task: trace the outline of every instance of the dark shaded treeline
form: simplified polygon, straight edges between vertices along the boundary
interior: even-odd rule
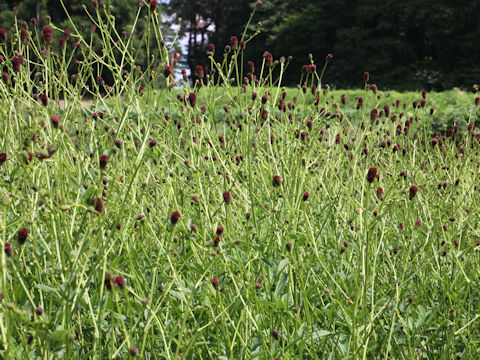
[[[258,70],[261,66],[262,54],[268,49],[277,60],[281,56],[294,57],[283,79],[286,85],[296,85],[301,75],[301,66],[310,62],[308,55],[312,54],[318,68],[322,66],[328,53],[332,53],[334,58],[329,65],[323,81],[338,87],[356,88],[363,85],[363,72],[369,71],[371,81],[384,88],[442,90],[458,86],[470,90],[473,84],[480,83],[480,0],[467,1],[409,0],[404,1],[386,0],[312,0],[300,2],[292,0],[263,0],[247,31],[247,38],[260,29],[259,34],[246,46],[244,61],[253,60]],[[158,5],[169,14],[170,23],[166,20],[165,35],[169,32],[168,26],[182,18],[182,31],[187,39],[187,49],[183,57],[185,64],[193,75],[196,64],[202,64],[208,69],[207,47],[210,42],[216,45],[216,58],[222,57],[231,36],[236,36],[240,39],[249,17],[256,4],[252,0],[170,0],[168,4]],[[58,0],[22,1],[4,0],[0,9],[0,26],[8,29],[12,26],[13,18],[10,9],[17,5],[19,19],[29,20],[36,15],[37,3],[42,16],[39,22],[45,22],[47,14],[58,27],[70,27],[63,8]],[[134,20],[139,4],[139,0],[106,0],[106,4],[112,5],[119,32],[127,29]],[[83,5],[92,11],[96,1],[65,0],[68,11],[85,36],[91,36],[90,21],[85,15]],[[148,59],[139,57],[138,62],[145,66]],[[143,17],[136,32],[143,32]]]
[[[442,90],[457,86],[472,90],[472,85],[480,82],[480,1],[394,0],[314,0],[299,2],[291,0],[264,0],[249,29],[248,35],[260,28],[262,32],[246,48],[246,60],[253,59],[259,68],[264,50],[270,51],[275,58],[293,56],[293,60],[284,78],[285,82],[291,85],[298,83],[302,65],[310,62],[307,54],[311,53],[318,66],[323,65],[326,54],[331,53],[336,57],[330,64],[325,76],[325,81],[338,87],[358,87],[363,85],[363,71],[370,72],[371,80],[383,87],[401,89],[427,89]],[[218,52],[222,52],[232,35],[239,37],[255,4],[247,0],[213,0],[203,1],[171,0],[171,11],[185,19],[185,31],[204,32],[206,37],[215,44]],[[205,57],[206,42],[190,43],[188,63],[192,69],[196,63],[209,64]],[[198,29],[198,19],[206,19],[210,29]]]

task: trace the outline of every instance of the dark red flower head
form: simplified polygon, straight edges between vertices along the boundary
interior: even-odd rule
[[[28,229],[26,228],[20,228],[18,232],[18,241],[22,246],[25,243],[29,235]]]
[[[304,200],[302,201],[307,201],[310,195],[310,194],[309,192],[305,192],[303,195],[302,199]]]
[[[157,144],[157,140],[153,139],[152,138],[149,142],[149,147],[152,148],[156,146]]]
[[[213,56],[215,52],[215,45],[212,43],[211,42],[208,46],[208,50],[211,54]]]
[[[236,50],[238,47],[238,38],[236,36],[232,36],[230,39],[230,43],[233,50]]]
[[[273,66],[273,56],[270,52],[266,51],[265,51],[263,55],[263,56],[265,60],[266,65],[270,67]]]
[[[222,235],[224,231],[224,227],[221,225],[220,225],[217,227],[216,234],[220,236],[221,235]]]
[[[59,120],[58,116],[54,115],[52,115],[51,118],[51,120],[53,127],[58,128],[59,124]]]
[[[171,67],[167,65],[165,65],[164,68],[164,77],[167,78],[171,76],[173,72]]]
[[[112,274],[110,270],[106,275],[104,279],[104,284],[107,289],[107,290],[111,291],[113,287],[114,283],[113,285]]]
[[[13,56],[12,59],[12,64],[13,70],[15,73],[19,73],[21,68],[22,60],[20,56]]]
[[[97,197],[94,202],[94,207],[96,211],[100,213],[101,212],[103,211],[104,207],[102,199],[99,197]]]
[[[180,216],[181,216],[179,211],[175,211],[171,213],[170,220],[172,224],[173,225],[177,224],[177,223],[180,218]]]
[[[203,65],[197,65],[195,68],[195,70],[197,74],[198,78],[203,79],[204,77],[204,70],[202,66]]]
[[[118,275],[113,279],[113,283],[115,283],[120,289],[124,289],[126,286],[126,281],[124,277],[120,275]]]
[[[188,101],[190,105],[190,106],[195,107],[197,102],[197,98],[195,93],[191,92],[192,93],[189,93],[188,97]]]
[[[378,178],[377,168],[375,167],[370,167],[367,174],[367,180],[370,184],[371,183],[377,178]]]
[[[37,307],[35,311],[38,316],[41,316],[42,315],[44,311],[42,307]]]
[[[53,32],[52,28],[48,26],[44,26],[42,30],[41,39],[44,44],[49,43],[51,43],[53,40]]]
[[[290,252],[292,248],[292,244],[291,242],[287,242],[285,245],[287,251]]]
[[[44,106],[47,106],[48,104],[48,95],[46,94],[41,94],[40,97],[41,101]]]
[[[150,8],[153,10],[155,10],[158,5],[158,4],[157,0],[151,0],[150,3]]]
[[[272,180],[273,186],[277,187],[281,186],[282,182],[282,180],[280,176],[278,175],[274,175]]]
[[[101,169],[105,169],[107,165],[109,158],[107,155],[103,154],[99,156],[99,165]]]
[[[1,28],[0,29],[0,43],[2,43],[6,41],[7,39],[7,33],[5,29]]]
[[[0,165],[2,165],[7,159],[7,154],[3,152],[1,153],[0,154]]]
[[[412,185],[409,190],[409,199],[412,200],[415,196],[417,194],[418,190],[417,186],[413,185]]]
[[[211,279],[211,283],[214,288],[218,290],[220,286],[219,284],[219,280],[218,279],[214,277],[214,278]]]
[[[28,38],[28,34],[26,30],[25,29],[21,29],[20,32],[20,37],[21,41],[25,44],[28,44],[29,40]]]
[[[377,197],[381,200],[383,199],[383,195],[384,191],[380,186],[378,189],[377,187]]]
[[[231,203],[231,195],[229,191],[225,191],[224,193],[223,191],[223,199],[224,201],[227,205]]]
[[[253,61],[249,60],[247,64],[247,66],[248,72],[253,74],[255,71],[255,67]]]
[[[12,255],[13,251],[12,247],[10,242],[5,242],[4,249],[5,253],[9,258]]]

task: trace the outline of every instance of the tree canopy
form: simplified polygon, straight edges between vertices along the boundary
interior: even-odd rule
[[[285,84],[295,85],[300,77],[302,65],[310,63],[309,53],[318,66],[322,66],[326,55],[331,52],[334,56],[324,80],[334,86],[351,88],[362,86],[362,73],[368,70],[372,80],[384,88],[441,90],[456,87],[471,89],[472,85],[480,82],[480,50],[477,44],[480,37],[480,0],[437,1],[351,0],[312,0],[300,2],[289,0],[264,0],[262,4],[247,0],[171,0],[161,8],[168,15],[164,18],[167,29],[181,18],[181,33],[187,40],[187,49],[182,55],[185,64],[193,74],[196,65],[201,64],[208,68],[207,46],[210,42],[216,45],[216,56],[221,57],[232,35],[241,38],[253,8],[259,8],[246,30],[246,38],[257,33],[254,39],[246,44],[244,62],[251,60],[260,65],[264,51],[270,51],[275,58],[293,56],[292,61],[283,79]],[[47,0],[4,0],[0,17],[0,28],[9,29],[13,24],[13,18],[7,8],[18,7],[18,18],[28,20],[36,15],[37,5],[42,15],[40,21],[45,23],[48,15],[58,27],[69,27],[69,21],[59,1]],[[119,32],[125,29],[134,21],[140,0],[105,0],[106,3],[113,6]],[[84,5],[88,9],[94,7],[95,1],[71,0],[64,2],[72,19],[86,35],[90,34],[90,20],[85,16]],[[142,17],[137,30],[142,31]],[[145,57],[141,62],[148,63]]]

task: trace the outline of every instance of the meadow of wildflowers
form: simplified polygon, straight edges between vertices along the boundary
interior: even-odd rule
[[[189,81],[174,80],[169,58],[170,45],[162,37],[158,3],[153,0],[137,8],[137,17],[146,15],[150,22],[144,38],[155,43],[149,55],[153,60],[145,67],[139,66],[128,34],[118,34],[108,8],[99,3],[95,13],[86,14],[104,37],[102,52],[94,52],[88,39],[78,36],[76,29],[60,29],[49,23],[38,32],[31,23],[18,21],[14,31],[0,30],[0,227],[2,252],[0,258],[0,359],[74,358],[217,359],[263,359],[478,358],[480,304],[479,165],[480,133],[476,126],[480,112],[478,94],[455,91],[441,93],[384,91],[364,74],[364,89],[341,91],[322,83],[322,76],[335,56],[329,53],[316,64],[313,58],[300,70],[298,88],[283,88],[281,75],[291,60],[265,51],[262,64],[243,59],[243,50],[255,36],[232,36],[219,63],[212,54],[225,44],[210,44],[211,68],[198,67]],[[114,80],[106,83],[101,75],[107,72]]]

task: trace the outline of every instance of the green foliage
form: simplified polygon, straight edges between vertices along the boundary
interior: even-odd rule
[[[480,1],[439,2],[435,1],[411,1],[407,2],[370,0],[357,1],[349,0],[332,1],[320,0],[301,2],[290,0],[273,0],[264,2],[249,30],[261,29],[262,33],[247,48],[245,57],[259,63],[264,50],[270,50],[276,58],[293,55],[293,61],[283,80],[292,85],[298,83],[299,71],[302,65],[310,62],[307,56],[310,52],[321,63],[328,53],[334,53],[335,59],[325,80],[339,87],[357,87],[361,85],[363,71],[370,71],[373,80],[384,87],[402,89],[432,89],[441,90],[458,86],[468,89],[480,79],[480,52],[476,44],[480,34]],[[192,2],[183,3],[171,1],[171,9],[180,16],[189,9],[191,17],[196,11],[198,18],[211,19],[215,31],[207,33],[220,51],[232,36],[242,34],[242,27],[248,19],[251,9],[244,1],[212,1],[213,5],[207,9],[216,9],[214,13],[195,10]],[[202,47],[188,53],[188,64],[205,63],[206,41]],[[256,24],[257,20],[261,20],[262,26]]]
[[[301,75],[300,87],[285,88],[281,80],[292,63],[288,60],[261,65],[243,85],[245,50],[240,47],[209,62],[216,72],[197,81],[181,84],[168,76],[169,45],[162,44],[158,13],[145,6],[136,9],[146,19],[141,38],[146,48],[133,46],[131,36],[119,36],[109,8],[91,9],[100,48],[90,35],[73,33],[64,48],[41,40],[33,28],[28,28],[29,42],[22,42],[17,31],[10,31],[8,40],[0,42],[0,127],[0,359],[107,359],[135,357],[153,359],[355,359],[478,358],[480,337],[480,297],[476,285],[480,280],[480,174],[478,170],[480,147],[480,97],[458,90],[438,93],[382,91],[365,80],[362,90],[333,90],[322,84],[325,68],[312,68]],[[141,55],[158,59],[158,66],[137,67]],[[113,78],[110,87],[97,78],[106,71]],[[50,22],[57,36],[66,34]],[[256,32],[253,28],[245,39],[250,42]],[[77,76],[70,76],[69,67],[74,66]]]

